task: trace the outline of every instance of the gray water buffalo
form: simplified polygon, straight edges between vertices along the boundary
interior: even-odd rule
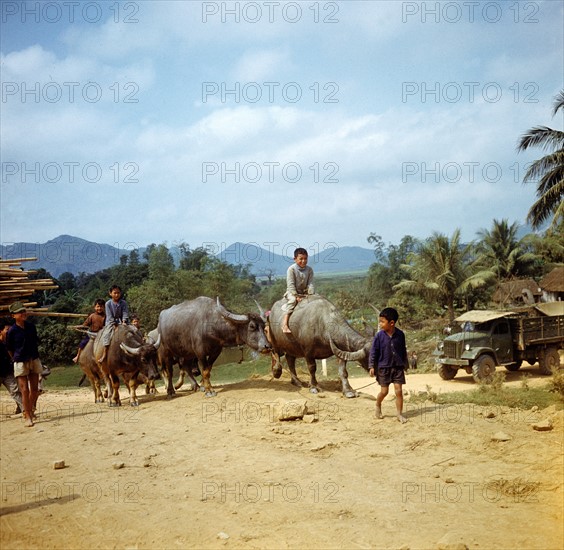
[[[153,343],[145,343],[139,331],[131,326],[120,324],[115,327],[109,348],[104,357],[104,347],[101,339],[103,330],[99,331],[94,342],[94,357],[102,370],[108,388],[111,393],[109,402],[110,406],[120,406],[121,402],[119,394],[119,375],[124,376],[128,381],[130,393],[130,405],[138,406],[136,391],[138,384],[137,375],[141,373],[150,380],[159,378],[157,367],[157,350],[160,344],[160,339]]]
[[[305,357],[311,377],[309,386],[312,393],[318,393],[316,374],[316,359],[324,359],[334,355],[339,359],[339,374],[342,384],[343,394],[347,397],[354,397],[358,395],[349,384],[346,361],[358,361],[364,369],[368,370],[368,361],[372,339],[361,335],[350,326],[344,317],[330,301],[318,295],[311,295],[299,302],[289,320],[290,333],[283,333],[282,328],[284,313],[281,309],[286,300],[282,299],[273,304],[268,320],[269,336],[276,359],[273,363],[273,374],[277,379],[281,373],[281,366],[277,358],[285,354],[293,385],[304,386],[297,376],[295,368],[296,357]]]
[[[175,392],[168,392],[168,378],[166,362],[168,360],[172,361],[172,366],[177,363],[179,367],[179,378],[176,384],[172,387],[176,390],[180,389],[184,383],[184,380],[187,374],[191,382],[192,391],[197,391],[200,387],[194,376],[202,374],[198,367],[198,362],[197,357],[187,361],[178,360],[178,358],[170,356],[165,352],[165,346],[160,344],[157,355],[157,364],[161,373],[164,377],[165,384],[169,397]],[[159,337],[158,327],[149,332],[146,339],[149,342],[156,342]]]
[[[176,360],[190,376],[196,358],[203,378],[203,384],[208,398],[215,395],[210,382],[210,373],[213,365],[223,348],[245,344],[253,349],[263,353],[270,351],[270,345],[265,334],[265,321],[260,315],[252,313],[238,314],[229,311],[219,302],[207,297],[200,297],[168,308],[160,313],[157,329],[163,346],[162,359],[167,375],[167,392],[170,398],[174,393],[172,381],[172,366]]]

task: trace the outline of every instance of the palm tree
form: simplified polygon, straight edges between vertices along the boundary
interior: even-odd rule
[[[478,232],[479,240],[476,246],[476,251],[478,255],[477,261],[484,269],[491,270],[498,282],[517,276],[527,275],[532,269],[537,256],[531,252],[527,252],[522,242],[516,238],[519,227],[516,221],[510,225],[506,219],[499,221],[494,219],[491,230],[482,229]]]
[[[518,151],[524,151],[533,146],[539,146],[544,149],[555,148],[552,152],[533,162],[524,177],[524,183],[538,180],[536,195],[538,199],[529,210],[527,218],[534,229],[538,228],[548,219],[552,216],[551,226],[557,224],[560,219],[564,218],[564,132],[544,126],[539,126],[531,129],[521,137],[518,146]],[[564,89],[555,98],[553,109],[553,117],[559,110],[564,108]]]
[[[412,279],[400,281],[393,289],[409,294],[415,294],[437,300],[441,307],[446,306],[449,314],[449,321],[453,323],[455,316],[454,305],[457,298],[463,298],[470,289],[484,286],[492,277],[492,273],[488,271],[478,271],[473,255],[473,244],[461,245],[460,240],[460,229],[456,229],[450,239],[445,235],[436,232],[419,246],[417,251],[410,255],[411,264],[404,266]]]

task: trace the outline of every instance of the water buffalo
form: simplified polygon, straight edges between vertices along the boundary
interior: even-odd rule
[[[372,339],[361,335],[350,326],[344,317],[330,301],[319,295],[312,295],[299,302],[291,316],[289,324],[292,333],[283,333],[282,328],[283,312],[281,308],[285,301],[283,298],[274,304],[269,315],[268,325],[269,335],[275,358],[273,362],[273,374],[277,379],[281,373],[281,366],[278,360],[279,356],[285,354],[293,384],[303,386],[296,374],[295,365],[296,358],[305,357],[311,377],[309,386],[312,393],[318,393],[316,375],[316,359],[323,359],[335,355],[339,360],[339,375],[341,379],[343,394],[347,397],[354,397],[358,395],[349,384],[346,361],[357,361],[368,371],[368,360]]]
[[[158,326],[163,348],[163,361],[167,374],[167,392],[170,398],[174,392],[172,381],[172,366],[177,359],[189,374],[196,358],[203,378],[206,396],[210,397],[215,395],[210,382],[210,373],[213,365],[223,348],[245,344],[260,352],[270,352],[270,345],[265,335],[265,321],[260,315],[252,313],[244,314],[236,314],[227,310],[220,302],[207,297],[200,297],[168,308],[160,313]]]
[[[106,383],[111,394],[109,402],[110,406],[120,406],[121,402],[119,394],[119,375],[125,376],[128,381],[130,392],[130,405],[138,406],[136,391],[138,383],[137,374],[141,373],[151,380],[160,377],[156,366],[157,360],[157,350],[160,344],[160,339],[153,343],[145,343],[140,333],[134,328],[120,323],[115,328],[110,345],[101,363],[100,359],[104,356],[104,348],[101,338],[103,331],[99,331],[94,342],[94,357],[99,364],[106,380]]]
[[[92,336],[85,347],[82,351],[79,357],[78,363],[84,374],[89,380],[94,393],[95,403],[99,403],[104,402],[104,396],[101,388],[101,384],[104,383],[104,375],[99,364],[95,360],[93,351],[95,334],[93,332]]]
[[[181,360],[179,362],[178,358],[171,358],[172,365],[177,364],[179,365],[179,378],[176,384],[172,387],[176,390],[180,389],[184,383],[185,376],[188,375],[191,382],[192,391],[197,391],[200,387],[194,376],[201,374],[198,365],[197,357],[186,362]],[[167,355],[165,350],[165,346],[161,344],[159,347],[157,355],[157,364],[161,373],[163,374],[168,395],[172,395],[168,391],[168,377],[166,363]],[[156,342],[159,337],[159,333],[158,329],[154,329],[149,332],[146,338],[148,342]]]

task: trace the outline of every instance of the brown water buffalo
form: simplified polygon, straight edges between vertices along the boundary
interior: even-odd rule
[[[137,376],[140,372],[149,380],[157,379],[159,375],[157,368],[157,350],[160,344],[160,340],[153,343],[145,343],[140,333],[134,328],[123,324],[115,326],[111,342],[105,355],[101,338],[103,331],[99,331],[94,342],[94,358],[99,363],[111,395],[109,401],[110,406],[120,406],[121,402],[119,394],[119,375],[127,376],[130,392],[130,405],[138,406],[136,391],[138,384]]]
[[[265,321],[260,315],[252,313],[238,314],[229,311],[219,302],[207,297],[200,297],[171,307],[161,312],[159,317],[158,330],[163,348],[163,361],[167,374],[167,390],[169,397],[173,395],[174,389],[172,382],[172,366],[176,360],[182,365],[186,366],[186,372],[190,373],[195,358],[198,362],[199,368],[202,374],[206,395],[210,397],[215,395],[210,382],[210,373],[213,365],[223,348],[245,344],[260,352],[270,351],[270,345],[265,335]]]
[[[86,346],[81,352],[78,363],[84,374],[89,380],[94,393],[95,403],[100,403],[104,402],[104,396],[101,387],[105,380],[100,364],[97,363],[94,357],[94,339],[95,335],[93,334]],[[106,397],[107,395],[107,388],[106,390]]]
[[[275,358],[285,354],[293,384],[303,386],[304,384],[298,379],[295,368],[296,357],[305,357],[310,374],[310,391],[315,394],[319,391],[316,376],[316,360],[327,358],[335,354],[339,360],[339,375],[341,379],[343,394],[347,397],[354,397],[358,395],[349,384],[346,361],[357,361],[368,371],[368,360],[372,339],[361,335],[350,326],[344,317],[330,301],[319,295],[310,295],[297,305],[289,320],[290,333],[283,333],[282,328],[284,313],[281,309],[286,300],[282,299],[273,304],[268,320],[269,334]],[[273,374],[277,378],[282,374],[279,361],[273,360]]]

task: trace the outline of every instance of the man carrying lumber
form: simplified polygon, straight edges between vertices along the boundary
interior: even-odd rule
[[[22,302],[15,302],[8,308],[15,322],[8,332],[6,342],[7,348],[14,362],[14,372],[22,396],[23,414],[26,427],[32,427],[34,423],[38,389],[39,377],[43,369],[42,365],[39,359],[37,330],[33,324],[27,320],[27,312]]]

